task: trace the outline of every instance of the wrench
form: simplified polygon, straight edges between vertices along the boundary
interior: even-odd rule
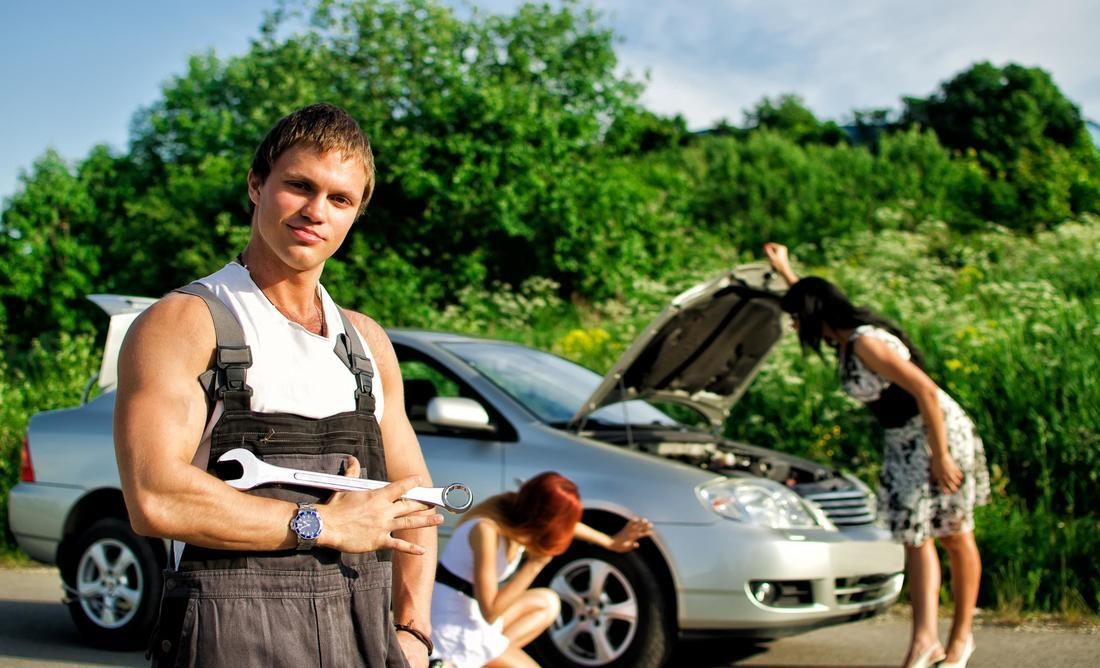
[[[242,467],[242,475],[238,478],[224,481],[238,490],[247,490],[265,484],[281,483],[342,491],[378,490],[390,483],[386,482],[281,467],[265,463],[245,448],[235,448],[223,454],[217,461],[222,462],[236,461]],[[461,483],[452,483],[444,487],[427,488],[419,487],[412,488],[402,498],[408,499],[443,508],[454,513],[463,513],[472,506],[473,496],[469,487]]]

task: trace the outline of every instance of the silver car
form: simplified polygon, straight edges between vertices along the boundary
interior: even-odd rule
[[[874,615],[894,602],[902,585],[903,551],[874,521],[874,496],[860,480],[824,465],[717,436],[728,411],[746,389],[784,330],[770,272],[752,264],[732,271],[680,294],[603,377],[567,360],[514,343],[425,331],[391,330],[405,382],[407,409],[436,482],[466,482],[480,499],[512,488],[539,471],[556,470],[576,481],[581,491],[587,523],[612,533],[634,514],[651,519],[656,533],[635,552],[620,555],[577,543],[545,569],[539,583],[556,589],[563,602],[560,619],[530,648],[544,666],[657,666],[665,663],[678,636],[709,636],[772,638]],[[123,331],[149,300],[101,296],[93,298],[113,316],[99,382],[104,392],[78,408],[37,414],[30,422],[26,453],[34,473],[10,492],[10,525],[21,547],[37,560],[59,564],[74,622],[96,643],[123,646],[147,636],[154,619],[165,555],[164,544],[135,536],[129,528],[114,462],[111,429],[115,359]],[[686,405],[705,417],[714,431],[683,425],[648,401]],[[456,518],[450,517],[440,530],[442,541],[452,533]]]

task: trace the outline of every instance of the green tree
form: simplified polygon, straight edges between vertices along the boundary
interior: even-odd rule
[[[934,130],[943,145],[976,162],[986,171],[991,181],[982,199],[982,212],[987,218],[1008,220],[1025,227],[1055,223],[1080,211],[1097,211],[1097,194],[1100,190],[1100,161],[1077,106],[1065,97],[1048,73],[1041,69],[1012,64],[1000,68],[981,61],[943,84],[938,92],[927,98],[906,98],[902,124],[915,124]]]
[[[35,162],[31,172],[21,176],[22,188],[10,201],[0,217],[0,257],[4,258],[0,282],[0,320],[5,326],[6,349],[18,348],[40,333],[63,329],[69,331],[90,330],[86,317],[87,310],[81,307],[85,295],[93,291],[95,277],[99,272],[99,248],[87,240],[97,224],[96,208],[86,186],[55,151],[49,150]]]
[[[371,136],[380,166],[374,203],[337,260],[357,269],[349,279],[366,282],[371,261],[349,256],[352,251],[389,255],[389,267],[412,266],[431,274],[429,299],[452,295],[465,285],[499,281],[516,284],[533,275],[551,276],[570,290],[585,279],[559,263],[549,240],[570,234],[574,226],[559,219],[558,212],[580,195],[574,174],[585,161],[603,151],[604,136],[618,117],[635,112],[639,85],[616,75],[612,36],[595,14],[567,1],[560,9],[526,4],[511,16],[480,15],[462,21],[449,8],[427,0],[399,2],[317,2],[307,13],[309,30],[283,39],[288,16],[273,16],[247,56],[223,62],[211,54],[193,59],[188,73],[165,87],[163,99],[141,114],[135,126],[134,160],[156,177],[140,205],[131,207],[130,221],[137,229],[158,229],[156,254],[183,247],[153,280],[166,287],[224,257],[235,238],[230,233],[248,220],[242,181],[250,151],[270,123],[293,108],[318,100],[330,100],[351,110]],[[188,248],[188,239],[202,238],[202,247]]]
[[[745,127],[751,130],[767,129],[789,138],[801,144],[816,143],[834,146],[847,140],[845,133],[834,121],[820,122],[799,95],[785,94],[773,102],[769,97],[763,98],[753,109],[745,113]]]

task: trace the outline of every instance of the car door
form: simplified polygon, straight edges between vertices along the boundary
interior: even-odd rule
[[[501,435],[511,432],[499,415],[486,400],[435,359],[410,348],[395,346],[398,355],[405,391],[405,408],[426,460],[434,484],[438,486],[460,481],[472,490],[475,504],[504,490],[503,471],[503,455],[508,443],[501,440]],[[441,427],[430,422],[427,417],[427,404],[435,397],[463,397],[476,400],[486,408],[495,431],[484,431]],[[438,528],[441,543],[451,535],[460,516],[444,512],[445,523]]]

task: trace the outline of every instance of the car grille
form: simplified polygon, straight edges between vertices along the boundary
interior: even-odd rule
[[[857,490],[822,492],[804,494],[806,498],[816,503],[836,526],[859,526],[872,524],[875,519],[874,497]]]
[[[891,595],[900,587],[897,583],[898,574],[878,574],[865,576],[835,579],[835,597],[838,605],[855,604],[875,601]]]

